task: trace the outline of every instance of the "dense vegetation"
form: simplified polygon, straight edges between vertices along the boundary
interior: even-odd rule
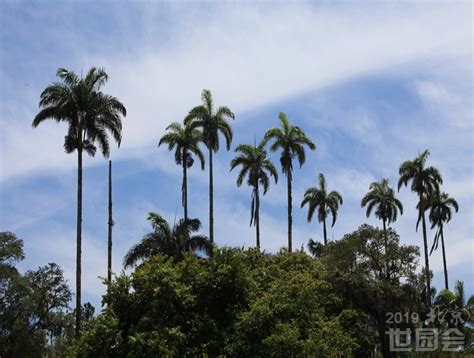
[[[143,259],[132,273],[116,276],[103,299],[105,307],[98,316],[92,317],[95,309],[87,303],[83,308],[83,331],[80,340],[74,340],[74,313],[67,308],[71,293],[58,266],[53,264],[20,275],[15,267],[15,262],[23,258],[22,242],[10,233],[0,233],[0,267],[2,274],[0,298],[0,356],[5,357],[75,356],[80,357],[225,357],[289,357],[369,357],[376,348],[386,357],[390,357],[385,332],[392,327],[405,327],[387,321],[387,312],[415,312],[420,318],[404,325],[413,329],[424,326],[428,316],[423,291],[425,278],[416,272],[419,255],[418,247],[400,245],[399,237],[393,229],[383,230],[363,224],[358,230],[322,247],[317,257],[311,257],[302,250],[291,253],[284,249],[273,255],[255,249],[215,248],[207,259],[192,253],[193,247],[184,247],[179,252],[174,245],[163,246],[151,256]],[[457,327],[466,337],[466,348],[472,343],[472,316],[474,312],[474,296],[465,301],[462,283],[457,282],[454,293],[444,289],[434,298],[437,306],[448,309],[462,308],[463,323],[433,322],[439,330]],[[169,237],[170,242],[180,237],[174,229]],[[145,239],[154,237],[150,233]]]
[[[381,229],[366,225],[336,241],[327,240],[327,219],[334,227],[344,194],[328,189],[325,174],[319,173],[319,186],[306,189],[300,205],[308,208],[308,222],[316,215],[323,228],[324,244],[310,240],[308,246],[309,256],[303,249],[293,251],[292,226],[294,161],[302,166],[307,160],[306,150],[316,150],[316,145],[300,127],[292,125],[286,113],[279,113],[279,126],[266,131],[260,143],[238,145],[229,170],[238,169],[237,186],[245,181],[252,188],[250,225],[256,225],[256,249],[218,247],[226,238],[214,238],[213,195],[213,157],[220,149],[220,134],[224,137],[227,151],[231,149],[233,134],[229,120],[236,117],[227,106],[215,108],[211,91],[202,91],[202,104],[191,109],[182,123],[172,123],[158,143],[174,151],[175,162],[182,167],[183,175],[181,189],[184,216],[173,226],[157,213],[148,214],[153,230],[130,249],[124,259],[124,267],[134,269],[129,275],[124,273],[104,282],[107,286],[102,312],[94,318],[94,307],[81,301],[82,205],[82,154],[95,155],[98,146],[106,158],[110,154],[109,133],[120,145],[122,124],[126,109],[119,99],[99,91],[109,78],[103,69],[92,68],[83,79],[65,69],[58,69],[59,82],[49,85],[41,95],[40,111],[33,121],[34,128],[47,118],[67,123],[68,127],[63,149],[68,153],[77,152],[78,168],[77,207],[76,308],[70,312],[69,305],[72,294],[63,277],[61,269],[53,263],[21,275],[14,265],[24,258],[22,242],[11,233],[0,233],[0,357],[62,356],[137,357],[157,356],[172,357],[257,357],[264,356],[287,357],[368,357],[376,351],[385,357],[391,357],[387,332],[391,328],[435,327],[441,331],[457,328],[465,337],[464,347],[472,345],[471,335],[474,298],[465,300],[462,282],[457,282],[453,293],[449,290],[444,227],[459,208],[457,202],[441,190],[442,177],[438,169],[425,165],[429,154],[427,150],[400,165],[398,189],[408,185],[418,197],[416,227],[422,226],[424,266],[419,274],[417,270],[420,253],[417,246],[402,246],[396,232],[391,226],[403,212],[403,206],[386,178],[371,184],[361,203],[369,217],[372,213],[383,222]],[[278,183],[278,172],[266,150],[278,153],[282,173],[286,178],[287,194],[288,244],[276,254],[267,254],[260,244],[260,199],[270,188],[271,177]],[[201,220],[189,217],[187,176],[197,156],[204,171],[206,162],[200,144],[208,150],[209,188],[209,237],[200,233]],[[443,254],[445,289],[438,294],[431,286],[432,273],[429,268],[429,256],[440,243]],[[462,321],[430,320],[433,299],[438,308],[459,312]],[[395,312],[413,314],[418,318],[395,323],[387,319],[387,315]],[[428,251],[428,223],[435,231],[431,251]]]

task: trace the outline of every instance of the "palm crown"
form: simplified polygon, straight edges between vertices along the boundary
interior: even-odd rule
[[[215,152],[217,152],[219,148],[219,133],[223,134],[226,141],[226,147],[229,151],[233,136],[232,129],[226,119],[229,118],[234,119],[234,113],[226,106],[221,106],[214,113],[214,106],[211,92],[208,90],[203,90],[201,97],[203,104],[193,108],[185,119],[185,124],[190,124],[191,128],[202,128],[203,141],[207,148]]]
[[[182,126],[181,123],[173,122],[165,129],[169,132],[162,136],[159,142],[159,146],[167,143],[169,152],[175,149],[175,162],[179,165],[185,165],[189,169],[194,163],[193,154],[198,158],[201,164],[201,169],[204,169],[205,163],[204,155],[199,147],[199,143],[202,139],[202,133],[197,129],[193,128],[189,125]]]
[[[91,68],[84,79],[80,78],[72,71],[61,68],[57,71],[57,76],[63,81],[49,85],[41,94],[40,106],[42,110],[37,114],[32,123],[33,127],[37,127],[40,123],[47,119],[53,119],[59,122],[68,122],[68,132],[65,138],[64,147],[66,152],[70,153],[78,149],[85,150],[89,155],[94,156],[96,152],[96,143],[100,147],[102,154],[107,158],[111,152],[107,133],[108,131],[120,146],[122,125],[121,116],[126,116],[126,110],[122,103],[115,97],[100,92],[100,87],[107,82],[108,76],[104,69]]]
[[[272,128],[267,131],[264,137],[264,143],[274,139],[274,141],[270,147],[270,150],[274,152],[280,149],[281,153],[280,160],[283,173],[291,178],[293,168],[292,163],[292,159],[296,157],[301,167],[304,163],[306,158],[304,146],[308,146],[312,150],[316,149],[315,145],[306,135],[300,127],[291,125],[288,118],[284,112],[279,113],[279,117],[281,128]]]
[[[384,227],[386,223],[391,224],[389,223],[397,221],[398,211],[403,215],[403,207],[401,202],[395,197],[394,190],[389,185],[388,179],[383,179],[379,182],[374,182],[370,184],[369,191],[363,198],[361,202],[361,207],[367,206],[366,216],[369,217],[375,207],[375,216],[383,221]]]
[[[193,252],[201,250],[209,254],[212,250],[213,246],[206,236],[202,235],[192,235],[201,228],[201,222],[197,219],[181,219],[176,226],[171,227],[165,219],[158,214],[154,213],[150,213],[148,219],[151,223],[154,232],[145,235],[141,241],[129,250],[124,259],[124,267],[130,267],[141,261],[146,260],[159,253],[174,257],[177,261],[182,260],[186,252]]]
[[[339,207],[343,202],[342,196],[336,191],[327,192],[325,176],[321,172],[319,175],[319,188],[315,187],[308,188],[301,203],[301,208],[308,204],[308,210],[307,219],[309,223],[311,221],[315,211],[318,209],[318,221],[324,223],[324,236],[325,244],[327,241],[327,236],[326,232],[325,221],[330,213],[332,216],[332,227],[335,224]]]

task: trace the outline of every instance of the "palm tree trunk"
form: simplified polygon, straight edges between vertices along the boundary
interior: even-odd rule
[[[442,248],[443,260],[444,269],[445,283],[445,287],[447,291],[449,289],[448,282],[448,274],[447,267],[446,254],[445,250],[444,237],[443,229],[441,226],[441,233],[440,231],[441,237]]]
[[[186,160],[183,159],[183,189],[182,187],[183,193],[182,192],[183,197],[184,217],[185,220],[189,219],[188,218],[188,211],[187,184],[187,165]],[[182,157],[186,158],[185,156]]]
[[[210,233],[209,237],[212,244],[214,241],[214,227],[213,206],[213,156],[212,149],[209,149],[209,227]]]
[[[420,201],[420,210],[423,210],[422,214],[422,218],[423,240],[424,245],[425,263],[425,267],[426,281],[427,287],[426,285],[427,304],[429,308],[431,305],[431,293],[430,274],[429,259],[428,255],[427,234],[424,207],[423,209],[422,204]]]
[[[385,256],[387,259],[388,238],[387,240],[386,220],[384,217],[383,222],[383,230],[384,240]],[[388,279],[389,271],[389,264],[387,260],[385,260],[386,264],[385,266],[386,268],[386,276]]]
[[[108,210],[108,255],[107,278],[109,284],[111,282],[112,274],[112,228],[113,224],[112,213],[112,163],[113,162],[109,161],[109,190],[108,197],[109,201]]]
[[[256,207],[255,210],[256,230],[256,242],[257,250],[260,251],[260,231],[259,212],[259,191],[258,184],[257,182],[256,188],[256,192],[255,203]]]
[[[323,224],[323,230],[324,244],[327,245],[327,233],[326,224],[326,220],[324,217]]]
[[[291,254],[292,250],[292,195],[291,178],[291,174],[289,168],[287,170],[287,190],[288,210],[288,250]]]
[[[82,148],[81,144],[77,150],[78,154],[78,161],[77,204],[77,226],[76,259],[76,325],[75,330],[76,336],[78,339],[80,335],[81,323],[81,266],[82,244],[81,235],[82,237]]]

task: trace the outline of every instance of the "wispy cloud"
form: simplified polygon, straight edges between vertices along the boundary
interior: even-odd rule
[[[182,119],[189,108],[199,103],[199,94],[203,88],[211,88],[217,103],[226,103],[239,114],[253,108],[312,90],[334,84],[352,77],[376,72],[410,61],[430,62],[432,56],[459,56],[471,52],[466,45],[470,39],[470,18],[463,13],[463,6],[451,6],[439,3],[430,6],[379,4],[367,12],[361,7],[315,7],[305,4],[254,7],[227,4],[205,16],[205,22],[191,10],[189,15],[177,16],[183,8],[172,8],[171,15],[174,21],[169,23],[168,40],[162,44],[152,37],[134,38],[133,48],[140,48],[133,56],[116,57],[113,52],[95,51],[86,47],[78,50],[84,66],[101,65],[106,67],[111,76],[110,84],[105,90],[118,96],[127,106],[129,115],[124,124],[124,142],[119,157],[128,157],[137,152],[129,149],[152,144],[170,121]],[[72,167],[73,160],[57,153],[63,137],[58,130],[32,130],[28,127],[36,110],[37,97],[21,102],[22,111],[14,110],[2,120],[6,133],[2,139],[2,180],[43,168]],[[156,27],[151,18],[153,11],[146,4],[142,14],[142,26]],[[56,67],[72,64],[77,68],[77,60],[63,57]],[[69,41],[78,35],[66,31],[61,41]],[[123,16],[117,16],[117,25],[129,26]],[[47,83],[34,83],[38,95]],[[16,101],[11,106],[20,106]],[[86,44],[82,38],[80,44]]]

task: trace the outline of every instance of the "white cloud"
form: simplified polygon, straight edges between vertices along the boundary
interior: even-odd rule
[[[455,95],[451,93],[445,88],[442,85],[434,83],[430,81],[422,80],[417,80],[414,85],[416,90],[421,98],[429,102],[433,102],[436,104],[446,104],[450,105],[459,102],[459,98]]]
[[[104,90],[119,97],[127,106],[129,115],[124,124],[124,146],[117,154],[121,157],[136,156],[136,148],[154,144],[169,121],[181,120],[190,108],[199,103],[201,89],[208,88],[214,92],[216,105],[227,104],[238,114],[263,104],[277,101],[309,90],[331,85],[349,78],[379,71],[411,61],[428,61],[433,57],[459,56],[471,52],[466,45],[470,39],[470,19],[462,5],[450,6],[446,4],[414,5],[379,5],[368,13],[361,8],[317,7],[301,4],[258,8],[230,3],[207,16],[205,22],[200,18],[185,17],[170,24],[170,38],[164,47],[148,36],[144,36],[142,49],[132,59],[128,56],[122,59],[110,53],[105,56],[83,50],[79,53],[86,65],[104,65],[111,76],[111,82]],[[64,128],[53,130],[31,130],[30,123],[36,108],[31,105],[38,100],[30,100],[25,110],[25,102],[14,104],[2,127],[9,133],[2,135],[2,162],[0,179],[4,180],[36,170],[48,168],[72,168],[75,161],[61,153]],[[45,84],[34,84],[38,95]],[[153,22],[144,20],[142,26],[156,26]]]

